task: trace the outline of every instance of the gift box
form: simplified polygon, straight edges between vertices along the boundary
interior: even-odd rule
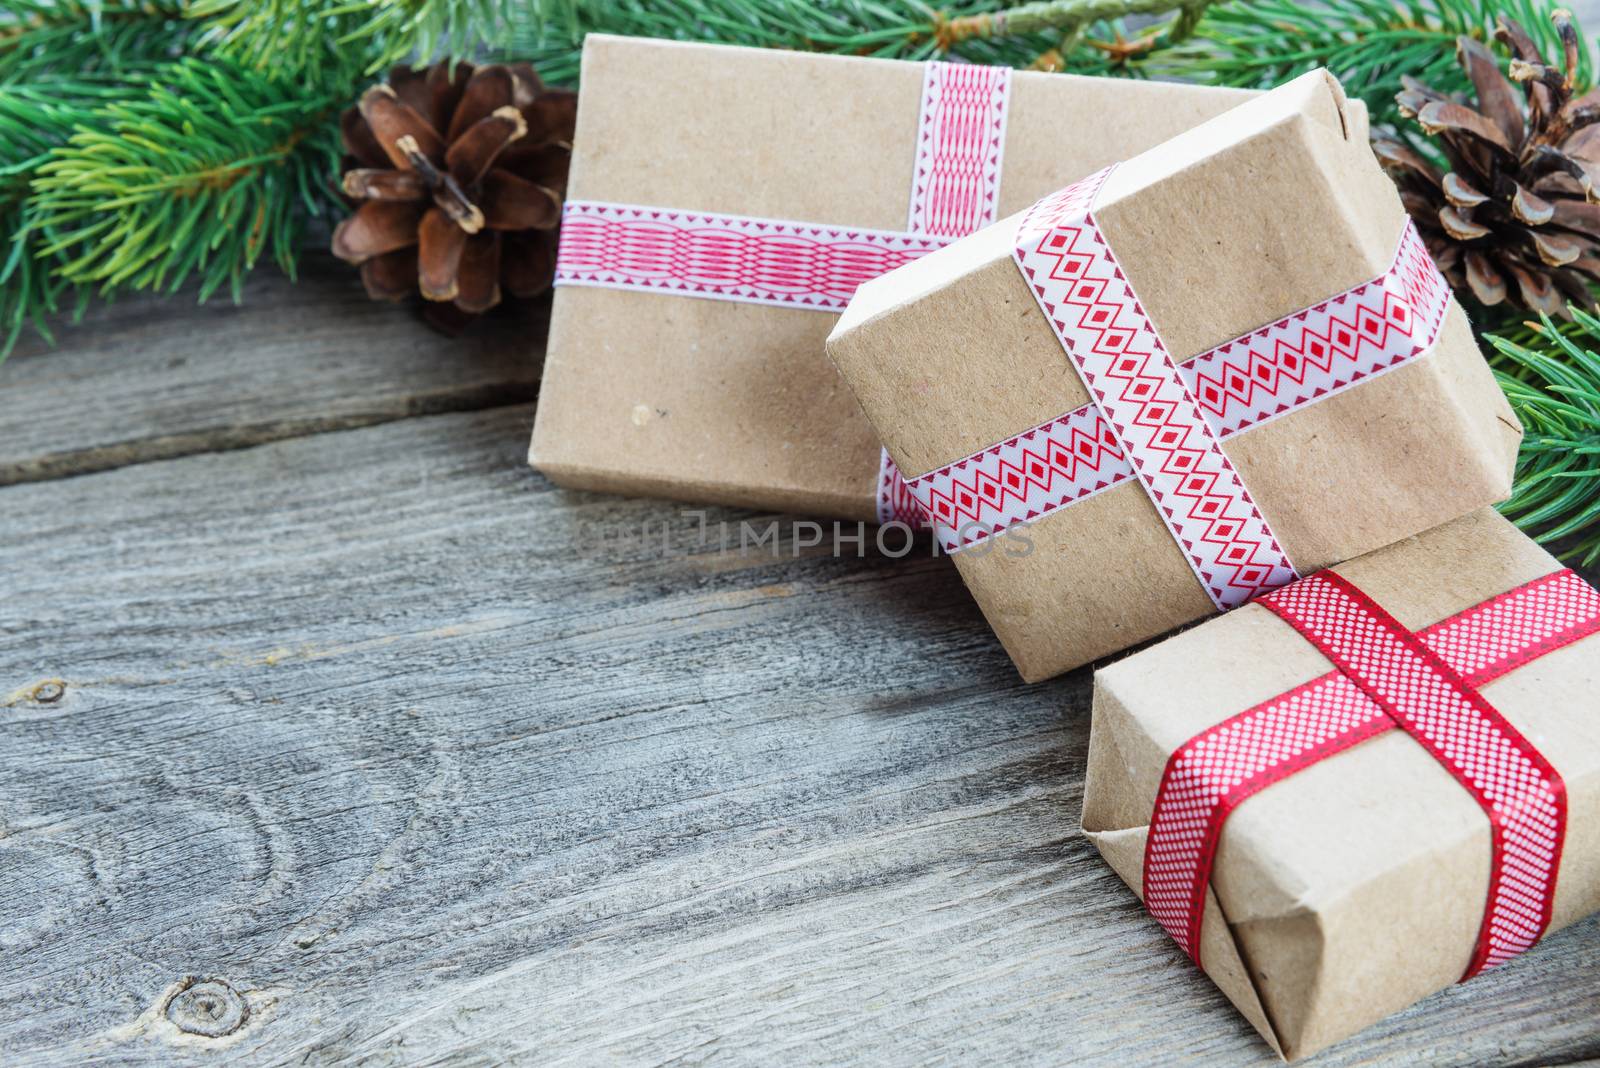
[[[1512,958],[1543,935],[1600,909],[1600,595],[1488,508],[1310,577],[1097,671],[1082,827],[1107,861],[1274,1048],[1290,1060],[1310,1054],[1455,982]]]
[[[1440,524],[1508,494],[1520,428],[1475,343],[1470,328],[1369,149],[1364,118],[1328,73],[1316,71],[1245,103],[1134,158],[1051,195],[1024,212],[862,285],[828,340],[829,350],[1024,679],[1042,679],[1234,605],[1293,578]]]
[[[581,97],[549,339],[529,461],[562,486],[870,520],[907,518],[875,433],[824,354],[824,339],[857,283],[1022,207],[1060,185],[1144,149],[1249,97],[1239,91],[934,63],[927,64],[590,35],[584,49]]]

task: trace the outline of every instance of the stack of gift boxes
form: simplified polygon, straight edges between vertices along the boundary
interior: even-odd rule
[[[532,462],[562,485],[932,527],[1024,678],[1042,680],[1214,615],[1219,616],[1097,671],[1083,830],[1153,915],[1281,1055],[1302,1057],[1532,946],[1544,934],[1600,908],[1600,596],[1487,507],[1507,496],[1520,430],[1450,292],[1369,150],[1364,110],[1320,71],[1266,93],[596,37],[589,43]]]

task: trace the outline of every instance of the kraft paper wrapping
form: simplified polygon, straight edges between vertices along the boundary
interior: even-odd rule
[[[1368,148],[1365,111],[1320,70],[1294,80],[1116,167],[1101,192],[1094,215],[1171,354],[1182,363],[1207,349],[1378,276],[1390,266],[1405,222],[1405,210]],[[1293,562],[1303,574],[1359,555],[1506,497],[1521,429],[1476,346],[1464,313],[1452,300],[1434,349],[1389,372],[1231,437],[1224,448]],[[862,286],[828,340],[830,354],[908,479],[952,462],[1088,402],[1090,397],[1011,259],[1015,216]],[[1044,516],[1025,529],[1032,551],[1006,544],[952,558],[1025,680],[1047,678],[1216,611],[1136,479]]]
[[[1327,759],[1245,800],[1224,825],[1208,897],[1200,954],[1210,976],[1274,1048],[1289,1059],[1304,1057],[1456,982],[1468,964],[1484,910],[1490,866],[1490,823],[1471,795],[1406,732],[1395,729]],[[1082,829],[1124,881],[1142,895],[1142,857],[1157,788],[1169,754],[1201,731],[1330,670],[1330,663],[1286,623],[1262,607],[1249,605],[1097,671]],[[1531,662],[1480,688],[1484,696],[1551,761],[1567,783],[1569,814],[1551,932],[1600,908],[1600,635],[1593,635]],[[1414,632],[1559,568],[1557,562],[1490,509],[1335,567]]]
[[[529,461],[562,486],[870,520],[874,519],[880,440],[823,352],[833,313],[575,286],[557,289]],[[906,227],[923,70],[922,64],[591,35],[584,49],[581,99],[568,194],[572,198],[899,230]],[[1001,213],[1016,212],[1052,190],[1136,153],[1251,96],[1239,91],[1018,71],[1013,82],[1001,184]]]

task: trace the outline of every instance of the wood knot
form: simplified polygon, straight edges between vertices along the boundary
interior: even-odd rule
[[[65,695],[65,683],[58,679],[52,679],[41,682],[34,687],[30,696],[36,703],[53,703],[58,701]]]
[[[237,991],[224,979],[192,979],[169,998],[165,1011],[167,1019],[183,1032],[210,1038],[219,1038],[228,1035],[242,1027],[248,1015],[247,1005]]]

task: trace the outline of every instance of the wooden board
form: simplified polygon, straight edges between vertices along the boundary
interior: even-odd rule
[[[250,276],[241,306],[220,295],[199,306],[193,287],[167,300],[143,295],[92,306],[83,325],[55,324],[59,350],[30,334],[0,369],[0,485],[113,468],[126,464],[230,448],[425,414],[530,401],[535,397],[547,304],[483,320],[458,340],[425,329],[405,310],[369,301],[354,270],[322,251],[306,253],[298,286],[267,267]]]
[[[1087,737],[1088,673],[1022,687],[944,560],[835,559],[785,533],[777,551],[700,545],[698,519],[666,504],[560,493],[523,465],[531,406],[414,418],[0,489],[0,1063],[630,1064],[1273,1063],[1265,1048],[1075,833]],[[1550,1064],[1600,1056],[1600,922],[1588,920],[1498,972],[1448,991],[1311,1063]]]

